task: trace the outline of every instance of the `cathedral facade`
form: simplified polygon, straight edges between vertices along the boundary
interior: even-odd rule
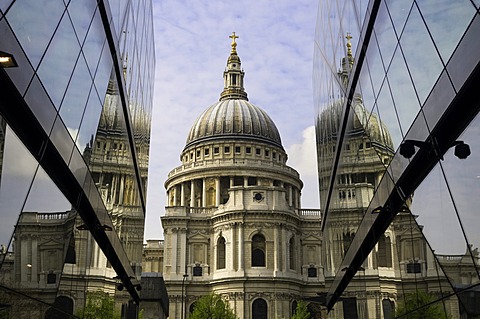
[[[165,216],[161,218],[165,238],[164,245],[163,274],[170,300],[170,318],[187,318],[200,297],[210,293],[219,294],[226,300],[239,318],[289,318],[295,309],[297,300],[315,296],[324,283],[321,255],[320,211],[301,209],[301,191],[303,184],[297,171],[287,165],[287,155],[283,147],[278,130],[266,112],[249,102],[244,87],[244,74],[236,48],[236,37],[233,33],[230,53],[224,75],[224,88],[219,101],[205,110],[193,124],[181,155],[182,165],[172,170],[165,183],[168,199]]]

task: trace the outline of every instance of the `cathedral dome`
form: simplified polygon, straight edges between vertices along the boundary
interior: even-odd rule
[[[225,99],[212,105],[199,116],[192,127],[187,138],[186,147],[199,142],[214,139],[227,139],[231,138],[240,139],[250,139],[268,143],[278,147],[282,148],[281,139],[278,130],[273,121],[266,112],[246,100],[240,99]]]
[[[247,94],[244,89],[244,72],[241,66],[241,62],[236,50],[237,45],[235,41],[237,37],[233,32],[232,39],[231,50],[224,73],[224,88],[219,101],[212,105],[199,116],[193,125],[188,135],[185,148],[189,148],[191,146],[201,142],[223,139],[249,140],[266,143],[283,149],[279,132],[275,124],[265,111],[254,105],[248,101]]]
[[[385,124],[379,119],[375,113],[369,113],[365,108],[361,96],[357,94],[354,97],[352,104],[352,108],[349,114],[346,130],[346,136],[366,135],[371,141],[387,147],[393,150],[393,144],[391,136]],[[342,118],[342,108],[344,103],[343,99],[337,101],[332,105],[324,110],[319,116],[320,140],[323,142],[334,139],[336,139]]]

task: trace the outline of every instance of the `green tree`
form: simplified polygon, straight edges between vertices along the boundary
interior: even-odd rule
[[[302,300],[300,300],[299,302],[298,300],[297,306],[295,310],[295,312],[291,318],[292,319],[311,319],[311,315],[308,309],[308,303]]]
[[[448,317],[445,312],[443,306],[443,302],[434,302],[438,299],[435,295],[422,291],[418,291],[414,293],[408,293],[404,295],[404,299],[398,303],[396,313],[396,317],[405,316],[400,318],[413,319],[447,319]]]
[[[189,318],[192,319],[237,319],[237,318],[232,309],[229,308],[228,302],[224,302],[220,296],[215,294],[210,294],[200,298],[195,304],[194,310]]]
[[[100,291],[94,292],[87,292],[86,297],[86,302],[85,307],[76,315],[84,319],[120,319],[121,316],[119,312],[115,310],[114,297],[104,292]]]

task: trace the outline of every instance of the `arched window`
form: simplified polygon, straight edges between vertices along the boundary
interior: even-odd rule
[[[268,313],[267,304],[265,300],[260,298],[254,301],[252,305],[252,319],[267,319],[268,317]]]
[[[265,267],[266,263],[265,262],[265,251],[266,253],[265,244],[265,237],[259,234],[257,234],[253,236],[252,241],[252,249],[251,253],[252,267]]]
[[[296,300],[295,300],[292,302],[291,315],[293,317],[296,311],[297,307],[297,305],[298,305]]]
[[[378,245],[378,266],[381,267],[392,267],[391,245],[390,238],[383,235],[379,238]]]
[[[350,245],[353,240],[353,239],[355,235],[354,233],[346,232],[348,233],[343,233],[343,256],[345,256],[346,252],[347,252]]]
[[[293,236],[290,238],[289,245],[289,263],[290,269],[294,270],[296,269],[295,264],[296,259],[295,252],[295,239]]]
[[[217,241],[217,269],[223,269],[225,268],[226,260],[226,251],[225,238],[223,237],[219,237]]]

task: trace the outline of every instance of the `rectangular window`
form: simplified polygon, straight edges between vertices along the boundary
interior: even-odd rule
[[[200,266],[197,266],[193,267],[193,276],[202,276],[202,267]]]
[[[241,152],[241,147],[240,146],[236,146],[235,148],[235,152],[236,154],[240,154]]]
[[[52,284],[56,283],[56,274],[52,273],[48,273],[50,274],[47,274],[47,284]]]
[[[260,148],[256,148],[256,155],[261,155],[261,149]]]
[[[230,152],[230,146],[225,146],[224,148],[224,152],[225,154],[229,154]]]
[[[265,156],[268,157],[269,157],[269,150],[265,150]]]
[[[307,271],[307,272],[309,278],[317,277],[317,268],[315,267],[309,267]]]
[[[421,273],[421,264],[416,262],[412,263],[408,263],[407,266],[407,273]]]
[[[209,148],[207,148],[204,150],[204,154],[205,156],[209,156]]]
[[[272,155],[273,159],[276,159],[276,152],[273,152]]]
[[[251,154],[251,147],[246,147],[246,152],[247,154]]]
[[[214,147],[214,154],[219,154],[219,147]]]

